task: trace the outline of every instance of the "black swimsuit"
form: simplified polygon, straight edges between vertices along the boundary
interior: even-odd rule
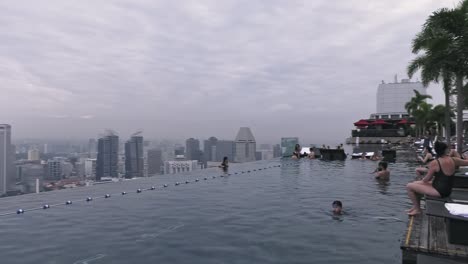
[[[447,176],[442,170],[442,168],[438,159],[437,160],[437,161],[439,165],[439,171],[434,173],[434,179],[432,183],[432,185],[439,193],[442,198],[450,196],[452,190],[453,184],[453,175]]]

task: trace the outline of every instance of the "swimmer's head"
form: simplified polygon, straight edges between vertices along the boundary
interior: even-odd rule
[[[336,200],[332,203],[333,213],[336,214],[341,214],[342,212],[342,202],[338,200]]]
[[[378,165],[379,169],[382,168],[384,170],[386,170],[388,166],[388,163],[384,161],[380,161]]]

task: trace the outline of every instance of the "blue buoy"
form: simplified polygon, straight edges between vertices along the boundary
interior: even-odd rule
[[[109,194],[107,194],[103,197],[108,198],[110,198],[111,195]]]
[[[17,212],[17,214],[23,214],[24,212],[24,210],[22,209],[18,209]]]
[[[72,204],[72,200],[71,202],[70,200],[66,202],[66,205],[71,205]]]
[[[51,207],[47,204],[45,204],[44,206],[43,204],[43,209],[47,209]]]
[[[168,185],[166,184],[162,185],[165,187],[168,187]]]
[[[152,185],[151,190],[155,190],[156,188],[157,187],[153,186]]]
[[[143,191],[141,189],[137,189],[137,193],[141,193]]]
[[[86,200],[88,202],[92,201],[93,200],[92,197],[87,197]]]
[[[122,193],[122,195],[126,195],[127,194],[124,190]]]

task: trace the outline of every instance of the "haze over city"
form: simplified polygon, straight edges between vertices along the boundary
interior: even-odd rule
[[[344,140],[349,134],[354,122],[374,112],[376,88],[381,81],[391,82],[397,73],[399,79],[406,78],[406,67],[413,56],[410,48],[411,40],[432,11],[442,7],[454,5],[454,1],[347,1],[335,1],[333,5],[328,1],[124,1],[5,1],[0,3],[0,78],[3,94],[0,98],[0,120],[13,126],[15,138],[54,138],[61,137],[85,139],[96,136],[107,128],[118,131],[123,139],[140,128],[148,138],[179,138],[216,136],[220,138],[232,139],[240,126],[250,126],[258,141],[278,141],[281,136],[297,136],[305,141],[317,143]],[[443,103],[442,89],[433,84],[427,91],[434,97],[434,103]]]

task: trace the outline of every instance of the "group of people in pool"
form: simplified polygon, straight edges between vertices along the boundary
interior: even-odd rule
[[[309,149],[309,153],[303,152],[305,153],[301,153],[302,148],[301,147],[299,144],[296,144],[291,158],[294,159],[306,158],[306,157],[310,159],[315,159],[316,157],[315,153],[315,149],[314,147],[310,147]]]
[[[446,143],[438,141],[434,143],[434,149],[435,153],[432,152],[432,148],[428,145],[425,146],[423,157],[420,157],[420,161],[428,165],[425,167],[420,167],[416,169],[417,179],[413,182],[407,184],[407,189],[408,195],[412,203],[412,207],[406,212],[411,216],[417,215],[421,213],[420,202],[422,196],[427,195],[442,198],[450,196],[452,191],[453,185],[454,175],[459,166],[468,166],[468,160],[455,151],[453,144],[451,150]]]

